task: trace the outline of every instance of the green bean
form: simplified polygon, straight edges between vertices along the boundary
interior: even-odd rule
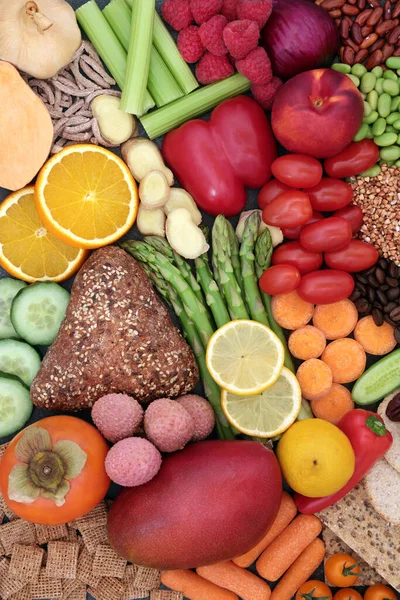
[[[381,167],[377,164],[375,165],[369,169],[359,174],[358,176],[365,177],[375,177],[379,175],[381,171]]]
[[[386,119],[386,120],[389,125],[393,125],[393,123],[399,119],[400,119],[400,113],[398,112],[391,112]]]
[[[372,111],[372,109],[370,105],[367,101],[364,101],[364,117],[368,116]]]
[[[380,150],[380,158],[385,161],[394,161],[399,159],[400,157],[400,147],[396,146],[388,146],[390,147],[385,147]]]
[[[351,74],[346,74],[352,81],[357,88],[359,87],[360,83],[360,79],[357,77]]]
[[[392,133],[388,132],[390,133],[384,133],[381,135],[374,137],[374,142],[379,146],[383,147],[390,146],[396,143],[398,139],[396,133]]]
[[[373,110],[368,117],[365,117],[364,119],[364,123],[371,124],[372,124],[377,120],[379,116],[377,111],[375,110]]]
[[[351,72],[351,68],[349,65],[342,63],[336,63],[331,66],[332,69],[342,73],[348,74]]]
[[[373,110],[376,110],[378,101],[378,95],[376,91],[377,90],[373,90],[367,94],[367,101]],[[400,101],[400,96],[399,98],[399,103]],[[391,109],[394,110],[396,109]]]
[[[380,95],[383,93],[382,83],[383,84],[384,79],[382,78],[378,78],[375,85],[375,89],[379,96]]]
[[[377,109],[380,117],[384,117],[385,118],[390,114],[391,98],[389,94],[385,93],[384,93],[379,97],[378,101],[378,105]]]
[[[384,70],[383,77],[384,79],[389,80],[397,81],[397,77],[396,73],[393,72],[395,71],[387,70],[385,72]]]
[[[382,85],[383,91],[393,97],[397,96],[398,95],[400,91],[399,89],[399,85],[397,81],[393,81],[389,79],[384,81]]]
[[[362,141],[366,136],[368,131],[368,124],[364,123],[362,123],[362,124],[355,136],[354,135],[353,141],[356,142]]]
[[[371,71],[377,78],[381,78],[383,74],[383,71],[382,67],[379,66],[375,66]]]
[[[360,87],[361,92],[366,93],[368,93],[375,89],[376,77],[373,73],[369,73],[367,72],[362,76],[361,80]]]
[[[372,127],[372,131],[374,135],[374,137],[379,136],[380,136],[385,132],[386,126],[386,122],[384,118],[380,116],[375,122]]]
[[[393,98],[392,97],[391,106],[391,112],[397,111],[400,105],[400,96],[398,96]]]
[[[396,57],[392,56],[387,59],[385,65],[390,69],[400,69],[400,57]]]
[[[391,132],[394,133],[394,131],[397,135],[397,133],[393,126],[391,125],[387,125],[385,131],[387,133]]]
[[[371,126],[368,125],[368,130],[365,137],[367,138],[365,139],[373,139],[374,136],[372,130]]]
[[[367,72],[367,70],[365,66],[361,64],[358,63],[358,64],[353,65],[351,69],[351,73],[355,76],[359,78],[362,78]]]
[[[399,119],[393,123],[393,126],[396,131],[399,131],[400,129],[400,119]]]

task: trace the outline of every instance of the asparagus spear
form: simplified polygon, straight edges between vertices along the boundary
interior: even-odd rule
[[[240,287],[243,295],[244,293],[244,287],[242,279],[241,265],[240,258],[240,252],[239,241],[237,237],[234,229],[231,223],[225,218],[225,225],[228,238],[229,242],[228,249],[229,256],[230,256],[233,269],[236,279]]]
[[[225,218],[222,214],[216,217],[212,231],[213,260],[214,268],[214,273],[217,273],[217,280],[226,302],[230,315],[232,319],[248,319],[249,317],[245,306],[240,287],[235,276],[231,259],[228,252],[229,244],[229,236]]]
[[[252,319],[265,325],[269,326],[268,318],[262,301],[255,270],[255,257],[254,252],[261,218],[259,212],[255,211],[247,218],[244,227],[240,249],[241,276],[243,283],[244,293],[250,313]]]
[[[213,276],[213,274],[209,266],[207,253],[206,253],[195,259],[195,264],[197,277],[197,281],[200,285],[204,293],[207,304],[209,306],[214,318],[216,324],[218,328],[230,321],[230,316],[220,292],[219,288]]]

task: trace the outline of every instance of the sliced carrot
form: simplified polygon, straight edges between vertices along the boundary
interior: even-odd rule
[[[360,343],[351,338],[343,338],[331,342],[326,348],[321,358],[330,368],[333,376],[333,382],[338,383],[348,383],[354,381],[359,378],[364,371],[366,366],[366,355],[364,350]]]
[[[305,326],[312,318],[314,309],[314,305],[303,300],[298,294],[296,290],[289,293],[273,296],[271,304],[273,316],[276,322],[282,327],[291,330],[298,329]]]
[[[287,492],[283,491],[280,505],[278,513],[271,527],[263,538],[256,546],[246,553],[234,559],[233,562],[239,566],[245,568],[249,567],[260,555],[265,549],[287,526],[297,514],[297,508],[291,496]]]
[[[312,401],[311,404],[312,411],[315,417],[325,420],[336,425],[346,413],[350,412],[354,407],[354,403],[352,399],[350,391],[345,387],[337,383],[333,383],[330,391],[321,398]]]
[[[314,358],[319,358],[323,352],[326,346],[326,339],[324,333],[319,329],[311,325],[308,325],[296,330],[291,333],[288,340],[288,346],[291,354],[297,358],[302,360],[306,360]]]
[[[327,364],[316,358],[312,358],[302,363],[297,371],[296,376],[300,385],[303,397],[308,400],[313,400],[323,396],[331,389],[333,380],[331,371]]]
[[[293,563],[276,586],[273,591],[271,596],[271,600],[290,600],[294,595],[300,586],[307,581],[323,560],[325,553],[325,546],[322,540],[317,538],[307,547]]]
[[[360,319],[358,322],[354,331],[354,337],[362,346],[367,353],[374,355],[385,355],[392,351],[395,347],[397,342],[394,336],[394,327],[388,323],[384,322],[381,326],[377,326],[374,321],[373,317],[370,315]]]
[[[242,600],[269,600],[271,594],[271,590],[268,584],[256,575],[238,566],[231,561],[217,563],[213,565],[200,567],[196,569],[197,574],[217,585],[230,590],[242,598]]]
[[[180,591],[190,600],[238,600],[238,596],[230,591],[214,584],[192,571],[188,570],[172,570],[168,571],[163,571],[161,575],[161,582],[166,586],[175,591]]]
[[[315,306],[313,318],[313,324],[323,332],[328,340],[333,340],[346,337],[353,331],[357,323],[358,317],[358,312],[353,302],[349,299],[345,299],[334,303]]]
[[[257,571],[261,576],[270,581],[275,581],[285,573],[285,572],[312,541],[318,536],[322,529],[322,523],[316,516],[299,514],[288,526],[267,548],[261,555],[256,564]]]

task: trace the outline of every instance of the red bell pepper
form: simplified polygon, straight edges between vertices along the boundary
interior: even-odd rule
[[[246,96],[239,96],[223,102],[213,111],[209,122],[197,119],[188,122],[167,134],[164,139],[162,150],[165,159],[181,184],[193,197],[198,206],[209,214],[231,216],[237,214],[244,208],[246,201],[245,187],[261,188],[271,177],[271,165],[277,156],[277,148],[270,124],[262,108],[252,99]]]
[[[296,493],[294,497],[298,510],[305,514],[314,514],[330,506],[342,498],[353,489],[378,460],[388,451],[392,444],[393,440],[391,433],[387,430],[380,416],[373,412],[361,409],[354,409],[345,415],[340,421],[337,426],[349,439],[355,453],[355,469],[353,475],[344,487],[336,493],[326,497],[310,498]]]

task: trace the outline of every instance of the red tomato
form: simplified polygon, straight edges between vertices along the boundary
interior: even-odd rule
[[[328,267],[335,269],[339,269],[350,273],[362,271],[371,267],[378,261],[379,257],[378,251],[371,245],[360,240],[351,240],[349,244],[345,247],[335,251],[325,253],[325,261]]]
[[[355,205],[351,204],[335,212],[333,216],[342,218],[347,220],[350,224],[352,231],[353,237],[359,231],[363,222],[364,215],[361,209]]]
[[[275,198],[282,193],[287,191],[291,189],[290,186],[283,183],[276,179],[273,179],[265,184],[261,189],[258,195],[257,201],[260,208],[264,209],[265,206]]]
[[[296,291],[302,299],[313,304],[327,304],[336,302],[348,298],[351,294],[354,288],[354,279],[349,273],[338,270],[329,270],[323,270],[310,272],[303,276],[299,286]]]
[[[330,177],[339,178],[343,178],[353,176],[362,172],[372,167],[379,159],[379,147],[370,139],[365,139],[359,142],[352,142],[338,154],[325,160],[324,163],[324,168],[326,172]]]
[[[338,249],[348,244],[352,237],[352,232],[350,224],[347,220],[336,217],[330,217],[305,226],[302,230],[300,237],[300,243],[308,250],[316,252],[320,252]]]
[[[322,178],[318,185],[304,190],[304,192],[308,195],[313,208],[314,209],[322,211],[335,211],[348,205],[351,201],[353,197],[353,191],[350,185],[340,179],[328,178]]]
[[[287,264],[295,266],[302,275],[311,271],[319,269],[323,261],[322,253],[311,252],[305,249],[299,242],[295,241],[280,245],[273,253],[272,258],[272,264],[274,265]]]
[[[322,176],[322,165],[318,160],[309,156],[298,154],[288,154],[278,158],[272,163],[271,168],[273,175],[279,180],[285,184],[295,188],[315,187],[320,181]]]
[[[299,226],[295,228],[282,228],[282,232],[285,238],[292,239],[299,239],[301,231],[305,227],[310,224],[318,221],[324,218],[322,214],[319,211],[313,210],[312,216],[306,224]]]
[[[299,270],[294,266],[287,264],[281,264],[269,268],[264,272],[259,281],[259,285],[262,291],[267,294],[274,295],[291,292],[298,287],[301,277]]]
[[[278,196],[265,206],[262,215],[263,221],[269,225],[280,227],[296,227],[304,224],[312,217],[312,208],[307,195],[303,192],[294,189],[283,193]]]

